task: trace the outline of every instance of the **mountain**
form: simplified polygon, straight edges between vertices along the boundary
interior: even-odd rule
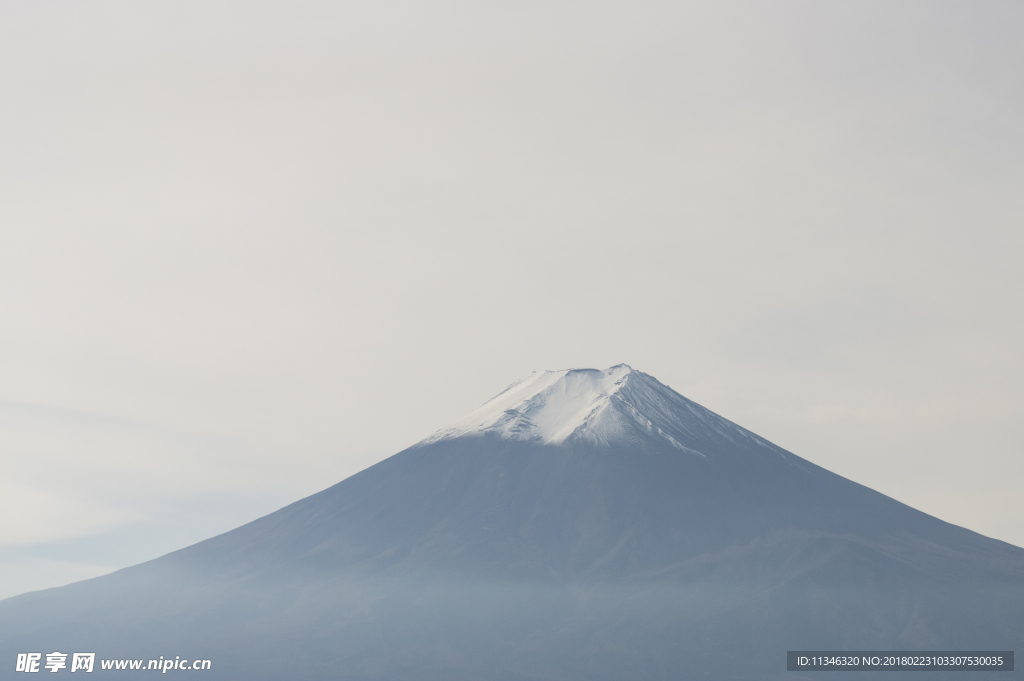
[[[1024,550],[936,519],[812,464],[700,406],[643,373],[620,364],[609,369],[539,372],[519,381],[469,415],[423,441],[317,494],[225,534],[111,575],[0,601],[0,653],[7,659],[26,651],[96,651],[98,659],[210,658],[209,679],[765,679],[786,677],[786,650],[1014,650],[1024,638]],[[802,679],[842,676],[802,672]]]

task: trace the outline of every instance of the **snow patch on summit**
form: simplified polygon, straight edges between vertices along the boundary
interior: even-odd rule
[[[607,445],[637,443],[654,438],[674,447],[706,458],[705,450],[716,450],[723,441],[748,445],[772,446],[768,442],[680,395],[655,379],[624,364],[603,370],[585,369],[535,372],[512,385],[477,409],[455,423],[424,440],[422,444],[461,437],[492,433],[506,439],[539,441],[545,444],[560,444],[576,440]]]

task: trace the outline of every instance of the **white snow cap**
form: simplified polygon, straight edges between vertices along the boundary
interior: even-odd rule
[[[535,372],[511,386],[459,421],[427,438],[423,444],[460,437],[493,433],[507,439],[538,441],[547,444],[562,444],[572,439],[605,444],[629,443],[651,436],[665,440],[675,447],[701,455],[702,444],[712,439],[765,441],[680,395],[655,379],[623,363],[604,370],[587,369]]]

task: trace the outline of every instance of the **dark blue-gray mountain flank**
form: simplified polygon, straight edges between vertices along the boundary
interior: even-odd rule
[[[180,656],[213,660],[205,679],[765,679],[786,677],[786,650],[1020,650],[1024,639],[1024,550],[936,519],[797,457],[671,391],[652,378],[621,365],[605,371],[546,372],[519,382],[458,424],[336,485],[228,533],[111,575],[0,601],[0,650],[12,670],[16,651],[95,651],[98,658]],[[804,673],[799,678],[840,678],[841,674]]]

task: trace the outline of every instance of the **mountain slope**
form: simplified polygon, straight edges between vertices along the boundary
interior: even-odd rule
[[[1024,633],[1024,551],[935,519],[803,460],[677,394],[646,375],[622,365],[610,369],[537,373],[517,383],[456,424],[326,490],[221,536],[105,577],[0,601],[0,648],[7,650],[95,649],[101,657],[180,655],[213,659],[212,678],[589,678],[767,678],[784,674],[786,649],[1014,649]]]

